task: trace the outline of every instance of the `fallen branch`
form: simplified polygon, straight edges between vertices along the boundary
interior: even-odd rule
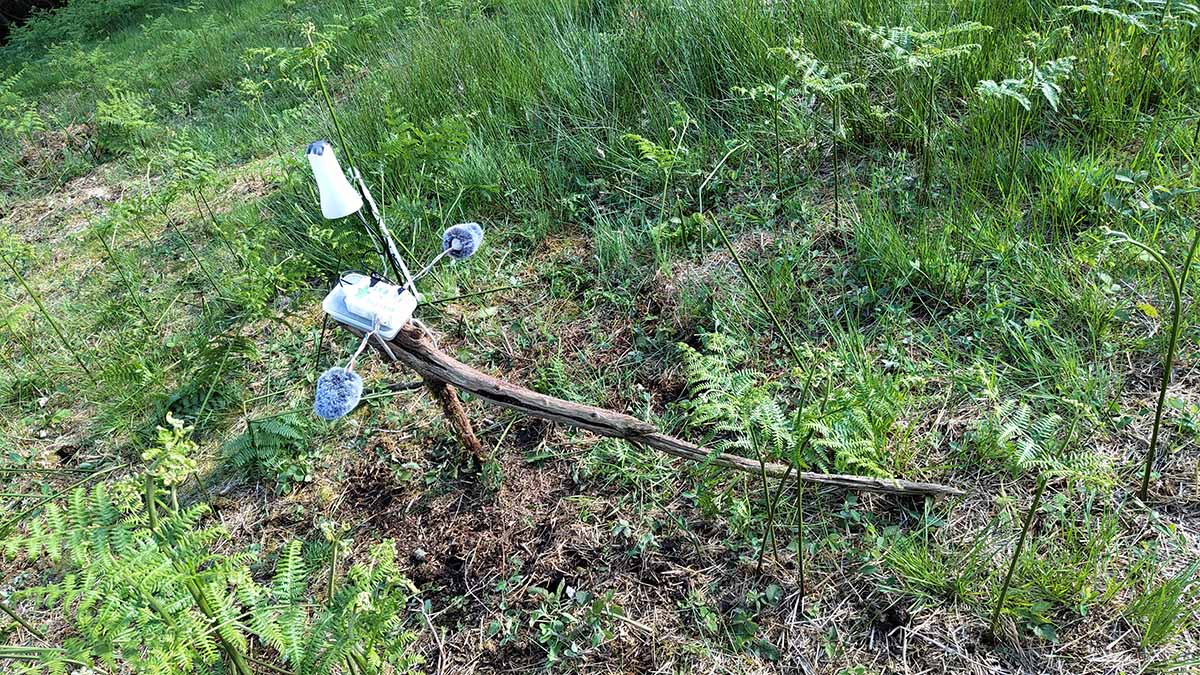
[[[494,377],[461,362],[438,349],[421,329],[409,323],[390,341],[372,340],[372,344],[388,361],[403,363],[430,383],[443,383],[462,389],[492,403],[530,416],[584,429],[605,437],[618,438],[681,458],[748,472],[760,472],[761,467],[758,461],[727,453],[717,452],[662,433],[654,426],[632,416],[599,407],[575,403],[542,394]],[[911,495],[962,495],[963,490],[940,484],[850,475],[801,472],[799,477],[807,482],[861,491]],[[768,475],[779,478],[789,475],[792,467],[778,463],[767,463],[765,468]],[[463,440],[470,449],[474,434]],[[347,326],[353,332],[362,335],[361,331]],[[455,423],[455,430],[459,433],[461,424]]]

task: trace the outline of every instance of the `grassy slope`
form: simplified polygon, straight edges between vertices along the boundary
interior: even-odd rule
[[[1189,228],[1169,213],[1116,214],[1103,194],[1134,197],[1146,188],[1114,180],[1114,171],[1146,172],[1145,184],[1179,189],[1196,184],[1196,121],[1176,119],[1200,108],[1200,32],[1184,26],[1158,40],[1107,18],[997,0],[943,4],[521,1],[446,6],[249,1],[180,6],[107,2],[68,21],[42,20],[3,53],[8,111],[37,110],[46,128],[6,135],[3,164],[6,249],[56,318],[95,382],[59,343],[23,286],[5,275],[5,304],[0,443],[11,465],[93,467],[137,458],[168,409],[194,423],[205,455],[205,485],[184,499],[212,501],[238,542],[265,542],[264,560],[289,537],[320,538],[314,524],[326,517],[351,525],[357,550],[387,535],[428,557],[408,570],[431,600],[447,643],[468,645],[453,663],[498,669],[544,663],[547,649],[609,629],[614,638],[565,664],[620,671],[653,664],[700,671],[936,667],[1104,672],[1153,663],[1164,668],[1196,651],[1196,602],[1185,602],[1162,644],[1140,645],[1143,621],[1128,610],[1197,555],[1194,353],[1196,309],[1189,305],[1163,460],[1148,509],[1133,502],[1170,307],[1155,267],[1103,237],[1104,225],[1135,232],[1180,256]],[[337,270],[371,264],[356,224],[321,222],[298,148],[333,132],[307,70],[305,24],[337,43],[328,60],[337,106],[361,165],[386,180],[378,189],[402,242],[418,261],[431,256],[443,225],[472,218],[488,225],[488,255],[440,269],[424,290],[435,299],[510,285],[520,288],[422,308],[420,315],[466,360],[549,392],[627,410],[691,435],[680,341],[701,347],[701,333],[720,332],[742,348],[732,365],[764,372],[787,408],[798,398],[786,351],[717,240],[694,219],[705,178],[704,209],[732,235],[788,329],[810,354],[838,409],[871,414],[871,468],[826,449],[806,458],[824,469],[875,471],[966,486],[969,498],[930,505],[828,493],[807,495],[809,592],[804,615],[795,614],[795,542],[760,582],[752,571],[765,511],[752,479],[681,467],[640,451],[471,406],[484,438],[501,452],[489,489],[458,473],[456,453],[428,400],[407,394],[377,399],[346,422],[320,426],[308,418],[321,297]],[[980,640],[1035,478],[1017,469],[986,422],[1007,400],[1076,421],[1073,449],[1116,467],[1115,484],[1095,488],[1055,479],[1014,578],[1002,645]],[[790,72],[771,50],[800,34],[811,52],[866,86],[846,96],[839,223],[835,223],[828,107],[800,102],[781,118],[778,177],[771,109],[736,93]],[[939,27],[970,19],[991,26],[977,52],[936,69],[935,83],[895,70],[842,22]],[[1078,57],[1059,112],[978,99],[975,83],[1018,75],[1022,58]],[[300,447],[234,462],[218,450],[256,419],[291,419],[309,439]],[[527,592],[562,582],[612,599],[649,630]],[[640,158],[628,132],[681,149],[663,205],[663,175]],[[923,123],[933,119],[931,188],[922,200]],[[319,364],[339,363],[353,345],[339,334]],[[1032,50],[1025,38],[1061,25],[1072,29]],[[25,476],[4,481],[13,494],[45,489]],[[435,641],[414,617],[426,659],[438,659]],[[363,368],[372,386],[394,378],[375,362]],[[1007,189],[1013,139],[1019,139],[1014,194]],[[796,500],[783,496],[780,519],[792,522]],[[1195,217],[1195,199],[1181,197],[1176,210]]]

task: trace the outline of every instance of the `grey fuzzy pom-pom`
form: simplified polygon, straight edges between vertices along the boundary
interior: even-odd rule
[[[360,401],[363,390],[363,380],[358,374],[340,367],[331,367],[320,376],[316,385],[314,413],[325,420],[335,420],[351,412]]]
[[[443,237],[443,250],[454,259],[461,260],[468,258],[476,252],[483,242],[483,228],[477,223],[471,222],[452,226],[445,231]]]

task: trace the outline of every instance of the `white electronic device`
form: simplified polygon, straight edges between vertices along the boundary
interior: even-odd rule
[[[337,321],[367,332],[373,330],[386,341],[392,339],[411,318],[418,303],[418,298],[407,289],[386,282],[374,277],[352,272],[344,274],[322,302],[323,310]]]

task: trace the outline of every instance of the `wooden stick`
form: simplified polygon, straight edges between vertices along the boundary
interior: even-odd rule
[[[443,382],[427,378],[426,385],[440,405],[448,422],[465,447],[477,461],[480,467],[486,461],[487,455],[481,443],[474,433],[473,428],[454,387]]]
[[[497,405],[531,416],[584,429],[605,437],[619,438],[681,458],[747,472],[760,472],[763,468],[757,461],[727,453],[717,452],[662,433],[653,425],[629,415],[598,407],[571,402],[542,394],[489,375],[457,360],[437,348],[423,331],[409,323],[390,341],[371,341],[388,362],[403,363],[429,382],[451,385]],[[851,475],[800,472],[799,478],[807,482],[861,491],[911,495],[962,495],[963,491],[947,485]],[[462,436],[464,444],[474,453],[470,442],[478,443],[464,414],[446,412],[457,434],[465,432],[470,436]],[[769,476],[782,479],[790,473],[788,464],[766,463],[765,470]],[[461,412],[461,404],[455,394],[452,404]],[[360,336],[362,331],[346,326]],[[448,405],[439,398],[445,411]]]
[[[877,478],[843,474],[827,474],[803,471],[799,475],[800,479],[807,482],[863,491],[913,495],[964,495],[962,490],[941,484],[885,478]],[[644,437],[627,439],[632,442],[653,448],[665,453],[699,462],[755,473],[760,472],[761,468],[758,461],[726,453],[720,453],[659,432]],[[767,475],[781,479],[788,477],[789,465],[769,462],[765,466]]]

